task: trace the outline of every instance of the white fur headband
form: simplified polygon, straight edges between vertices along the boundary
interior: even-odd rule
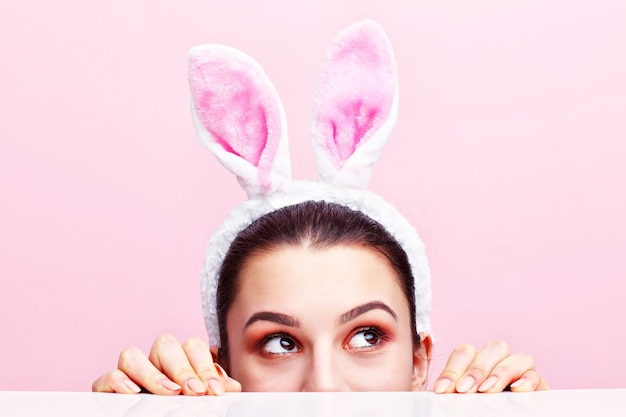
[[[189,52],[189,73],[193,118],[199,138],[216,156],[225,167],[237,176],[239,182],[249,198],[230,213],[210,240],[202,272],[201,289],[204,319],[211,345],[221,345],[216,308],[216,294],[220,268],[231,243],[240,232],[261,216],[281,208],[310,200],[322,200],[343,205],[362,212],[383,225],[397,240],[407,254],[415,279],[416,327],[418,332],[430,332],[430,274],[423,244],[413,226],[392,206],[366,188],[370,178],[374,162],[378,159],[396,121],[398,104],[397,70],[391,46],[381,27],[376,22],[366,21],[351,26],[338,35],[330,49],[320,75],[315,96],[312,130],[314,150],[320,181],[292,181],[284,110],[275,88],[257,62],[238,50],[214,44],[196,46]]]

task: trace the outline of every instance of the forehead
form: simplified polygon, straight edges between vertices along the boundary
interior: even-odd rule
[[[288,314],[300,315],[312,310],[337,311],[344,311],[362,303],[378,300],[395,305],[398,310],[408,310],[408,303],[401,288],[400,281],[387,259],[377,251],[366,247],[350,245],[340,245],[320,249],[303,246],[284,246],[256,254],[246,262],[240,274],[237,294],[231,310],[238,309],[243,313],[252,313],[259,309],[284,312]]]

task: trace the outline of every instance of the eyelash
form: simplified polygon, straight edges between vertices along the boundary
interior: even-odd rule
[[[375,326],[365,326],[356,329],[351,333],[347,339],[347,341],[344,345],[344,349],[350,349],[348,346],[350,342],[357,334],[367,332],[371,332],[376,334],[379,339],[378,343],[374,345],[362,347],[351,348],[359,352],[374,350],[381,348],[385,344],[391,340],[389,334],[380,328]]]
[[[342,347],[346,350],[351,350],[357,352],[365,352],[379,349],[391,340],[389,334],[380,328],[375,326],[363,326],[353,330],[346,339],[346,341]],[[291,340],[297,349],[296,353],[302,350],[301,346],[297,339],[288,333],[282,332],[276,332],[264,336],[255,346],[256,350],[262,355],[272,357],[279,357],[291,354],[293,352],[277,353],[267,352],[264,348],[272,339],[279,338],[286,338]],[[364,332],[371,332],[377,335],[379,340],[375,345],[350,348],[349,345],[350,341],[357,335]]]
[[[258,342],[255,349],[263,355],[273,357],[282,356],[288,354],[292,352],[282,354],[280,353],[274,353],[268,352],[264,350],[264,346],[271,340],[278,337],[291,339],[295,345],[299,352],[301,349],[300,344],[298,343],[296,338],[287,333],[283,332],[273,333],[269,334],[264,337]]]

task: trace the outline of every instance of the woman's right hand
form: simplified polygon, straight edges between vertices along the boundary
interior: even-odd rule
[[[165,395],[221,395],[225,392],[241,392],[241,386],[239,382],[229,377],[223,369],[218,364],[214,363],[211,352],[207,344],[199,338],[189,338],[181,345],[173,335],[162,335],[157,338],[153,344],[148,358],[139,348],[131,347],[123,350],[120,355],[117,368],[99,377],[92,385],[92,391],[97,392],[132,393],[139,393],[143,390],[154,394]]]

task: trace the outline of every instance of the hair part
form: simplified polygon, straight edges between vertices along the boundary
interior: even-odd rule
[[[339,204],[322,201],[307,201],[279,209],[260,217],[239,233],[231,244],[220,269],[217,291],[217,314],[221,343],[218,360],[228,369],[229,354],[228,337],[226,326],[227,315],[239,289],[239,276],[246,262],[257,254],[275,249],[282,246],[303,246],[315,249],[323,249],[340,245],[354,245],[374,250],[388,261],[398,279],[409,305],[413,343],[416,350],[420,345],[420,337],[416,330],[416,321],[414,279],[407,255],[398,242],[382,225],[361,212]]]

